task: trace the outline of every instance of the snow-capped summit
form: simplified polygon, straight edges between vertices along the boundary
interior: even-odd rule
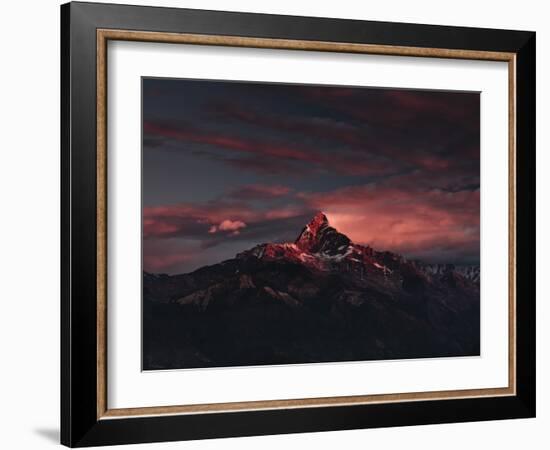
[[[410,271],[420,274],[430,280],[448,278],[455,275],[466,279],[479,285],[479,266],[455,266],[451,264],[428,264],[420,261],[408,260],[402,256],[388,251],[378,251],[369,246],[353,243],[349,238],[332,227],[324,213],[318,212],[305,227],[293,243],[264,243],[238,254],[237,258],[243,260],[250,258],[266,261],[277,261],[303,265],[309,268],[325,272],[354,274],[363,280],[381,278],[387,283],[393,280],[397,284],[401,283],[403,271]]]
[[[332,227],[324,213],[317,213],[294,242],[261,244],[240,253],[234,258],[186,274],[156,276],[143,273],[144,314],[149,314],[147,333],[152,336],[154,349],[144,361],[146,369],[166,368],[217,367],[231,365],[281,364],[329,361],[399,359],[414,357],[479,356],[479,268],[457,267],[451,264],[434,265],[412,260],[388,251],[378,251],[369,246],[355,243]]]
[[[302,250],[311,253],[322,253],[326,255],[333,256],[345,253],[350,242],[349,238],[329,225],[328,219],[324,213],[318,212],[302,231],[296,240],[295,245]]]

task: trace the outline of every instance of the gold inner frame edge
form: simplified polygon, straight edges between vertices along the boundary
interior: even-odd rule
[[[187,34],[108,29],[98,29],[96,54],[97,110],[97,215],[96,220],[97,236],[97,420],[113,419],[125,417],[248,411],[358,405],[365,404],[507,396],[516,395],[516,165],[516,145],[515,141],[516,119],[516,53],[453,49],[398,46],[317,41],[311,41],[215,35]],[[509,144],[509,235],[508,239],[509,253],[508,387],[493,388],[346,396],[201,404],[108,409],[107,400],[107,192],[107,44],[109,40],[240,47],[371,54],[396,56],[427,57],[508,62],[509,85],[509,122],[508,126]]]

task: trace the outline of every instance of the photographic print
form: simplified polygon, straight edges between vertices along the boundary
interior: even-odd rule
[[[142,238],[143,265],[142,368],[148,370],[473,356],[480,355],[480,97],[478,92],[449,91],[157,78],[142,78]]]

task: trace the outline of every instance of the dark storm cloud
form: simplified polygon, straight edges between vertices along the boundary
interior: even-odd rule
[[[145,240],[176,238],[182,238],[195,241],[202,247],[213,247],[224,243],[226,239],[250,241],[256,239],[268,241],[275,236],[287,236],[291,233],[297,233],[315,212],[307,204],[300,200],[278,207],[272,205],[268,208],[258,209],[253,203],[218,200],[198,205],[190,203],[156,207],[146,207],[143,211],[143,235]]]
[[[356,241],[429,261],[457,263],[479,261],[479,95],[475,93],[196,81],[190,80],[144,80],[144,229],[147,244],[143,264],[153,270],[187,271],[201,264],[215,263],[260,242],[292,240],[315,211],[324,210],[333,225]]]
[[[396,90],[367,90],[343,88],[305,88],[299,88],[299,93],[319,107],[318,114],[331,114],[327,116],[295,117],[271,114],[267,111],[247,109],[233,105],[219,105],[216,109],[219,119],[249,124],[273,130],[277,133],[291,133],[298,137],[322,140],[364,153],[372,152],[382,159],[397,158],[393,163],[403,163],[413,167],[444,168],[452,161],[459,163],[465,158],[472,159],[477,162],[479,157],[479,102],[477,94],[455,94],[418,91],[414,93]]]
[[[281,185],[268,185],[256,184],[254,185],[245,185],[228,194],[232,198],[253,200],[252,199],[262,200],[281,197],[287,195],[291,190],[289,187]]]
[[[277,168],[279,162],[283,168],[300,170],[304,172],[333,171],[346,175],[363,175],[387,173],[395,170],[395,161],[392,165],[389,160],[375,156],[366,152],[362,154],[352,153],[343,148],[337,152],[324,152],[322,148],[311,146],[289,139],[280,140],[258,139],[243,137],[238,133],[227,133],[198,128],[182,123],[175,126],[169,123],[145,121],[143,125],[144,133],[149,140],[153,135],[161,139],[202,144],[210,149],[209,157],[214,158],[218,156],[221,161],[225,161],[235,165],[255,169],[262,165],[267,167],[259,170],[263,173],[274,162]],[[240,155],[239,159],[231,158],[231,154]]]

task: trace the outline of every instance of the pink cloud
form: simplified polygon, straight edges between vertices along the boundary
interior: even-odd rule
[[[230,193],[230,196],[234,198],[245,199],[264,199],[275,198],[283,196],[289,193],[291,190],[289,187],[281,185],[272,185],[254,184],[244,186]]]
[[[156,134],[175,139],[195,142],[213,145],[229,150],[247,153],[259,153],[273,157],[307,161],[315,156],[308,152],[293,148],[275,144],[233,136],[217,135],[186,127],[171,128],[171,127],[150,122],[144,122],[144,131],[148,133]]]
[[[194,256],[187,251],[183,251],[179,250],[175,251],[171,249],[162,249],[162,251],[158,251],[157,249],[153,249],[145,248],[143,262],[144,266],[143,269],[148,272],[160,273],[168,270],[171,268],[193,260]]]
[[[418,172],[369,184],[342,188],[325,192],[306,192],[292,193],[292,203],[271,209],[259,209],[245,202],[216,201],[198,205],[192,203],[144,208],[144,237],[160,239],[179,237],[195,240],[205,246],[222,244],[222,236],[237,236],[241,234],[248,239],[262,239],[257,230],[268,230],[275,221],[295,220],[317,210],[324,210],[333,226],[350,237],[354,242],[368,244],[379,250],[390,250],[404,255],[431,258],[431,254],[448,255],[453,258],[465,254],[473,256],[479,252],[479,190],[473,185],[465,186],[461,175],[445,170],[428,178],[424,173]],[[431,184],[440,185],[444,182],[454,187],[446,190],[433,188]]]
[[[325,212],[332,226],[350,237],[354,242],[368,244],[379,250],[390,250],[401,254],[420,256],[452,249],[457,254],[477,254],[479,247],[479,191],[470,191],[448,192],[437,190],[423,191],[419,189],[400,189],[384,186],[369,185],[341,189],[327,193],[302,194],[303,198],[311,207]]]
[[[242,202],[215,201],[198,205],[189,203],[143,208],[143,233],[144,239],[163,239],[175,237],[185,237],[200,240],[209,235],[218,235],[222,232],[235,236],[240,234],[251,225],[255,226],[272,221],[292,218],[304,214],[304,205],[276,207],[267,210],[257,209],[252,205]]]
[[[347,122],[313,117],[308,119],[276,115],[262,114],[233,105],[216,105],[216,114],[222,115],[224,119],[234,120],[271,129],[279,133],[284,132],[294,133],[326,141],[333,141],[336,145],[344,147],[356,155],[339,152],[336,158],[332,158],[332,169],[337,172],[352,175],[383,175],[394,172],[402,172],[403,168],[417,168],[431,173],[454,168],[463,164],[465,158],[476,160],[479,158],[479,146],[471,145],[461,151],[459,159],[448,155],[439,156],[428,150],[433,146],[452,140],[449,136],[450,132],[435,125],[429,117],[439,120],[472,118],[463,126],[468,128],[475,125],[475,116],[478,110],[475,96],[455,98],[451,101],[438,98],[442,93],[391,91],[378,93],[373,104],[356,104],[347,97],[353,98],[354,89],[339,89],[309,88],[303,91],[305,96],[326,106],[327,102],[335,109],[361,122],[365,121],[371,124],[380,124],[375,133],[368,127],[353,125],[353,121]],[[407,124],[406,131],[402,131],[402,124]],[[328,166],[331,163],[327,160],[321,164]],[[415,135],[411,130],[422,130]],[[419,122],[417,127],[410,125]],[[453,128],[457,128],[454,121]]]
[[[304,206],[287,206],[284,207],[273,209],[266,212],[264,216],[266,220],[286,219],[288,218],[300,216],[304,213]]]
[[[239,203],[212,202],[199,205],[191,203],[186,203],[143,208],[143,234],[145,239],[154,238],[166,238],[184,235],[191,236],[199,236],[206,233],[215,234],[225,221],[224,227],[237,226],[236,230],[246,227],[247,222],[257,220],[261,215],[245,204]]]
[[[209,229],[208,233],[213,234],[222,231],[232,231],[231,235],[236,235],[240,234],[240,229],[247,227],[246,223],[238,220],[234,221],[226,219],[222,221],[219,225],[212,225]]]
[[[234,221],[226,219],[219,224],[218,229],[224,231],[235,231],[246,227],[246,224],[243,222],[238,220]]]
[[[325,153],[316,148],[311,148],[302,145],[277,143],[242,137],[217,134],[182,125],[176,128],[167,125],[150,122],[143,122],[143,132],[177,140],[205,144],[220,148],[232,154],[241,155],[240,159],[229,156],[224,162],[231,164],[261,171],[270,171],[272,163],[275,169],[291,171],[293,168],[292,164],[299,164],[302,171],[315,172],[321,171],[328,172],[335,172],[351,175],[378,175],[390,173],[395,169],[395,162],[391,164],[365,152],[361,154],[353,153],[348,155],[344,151]]]

